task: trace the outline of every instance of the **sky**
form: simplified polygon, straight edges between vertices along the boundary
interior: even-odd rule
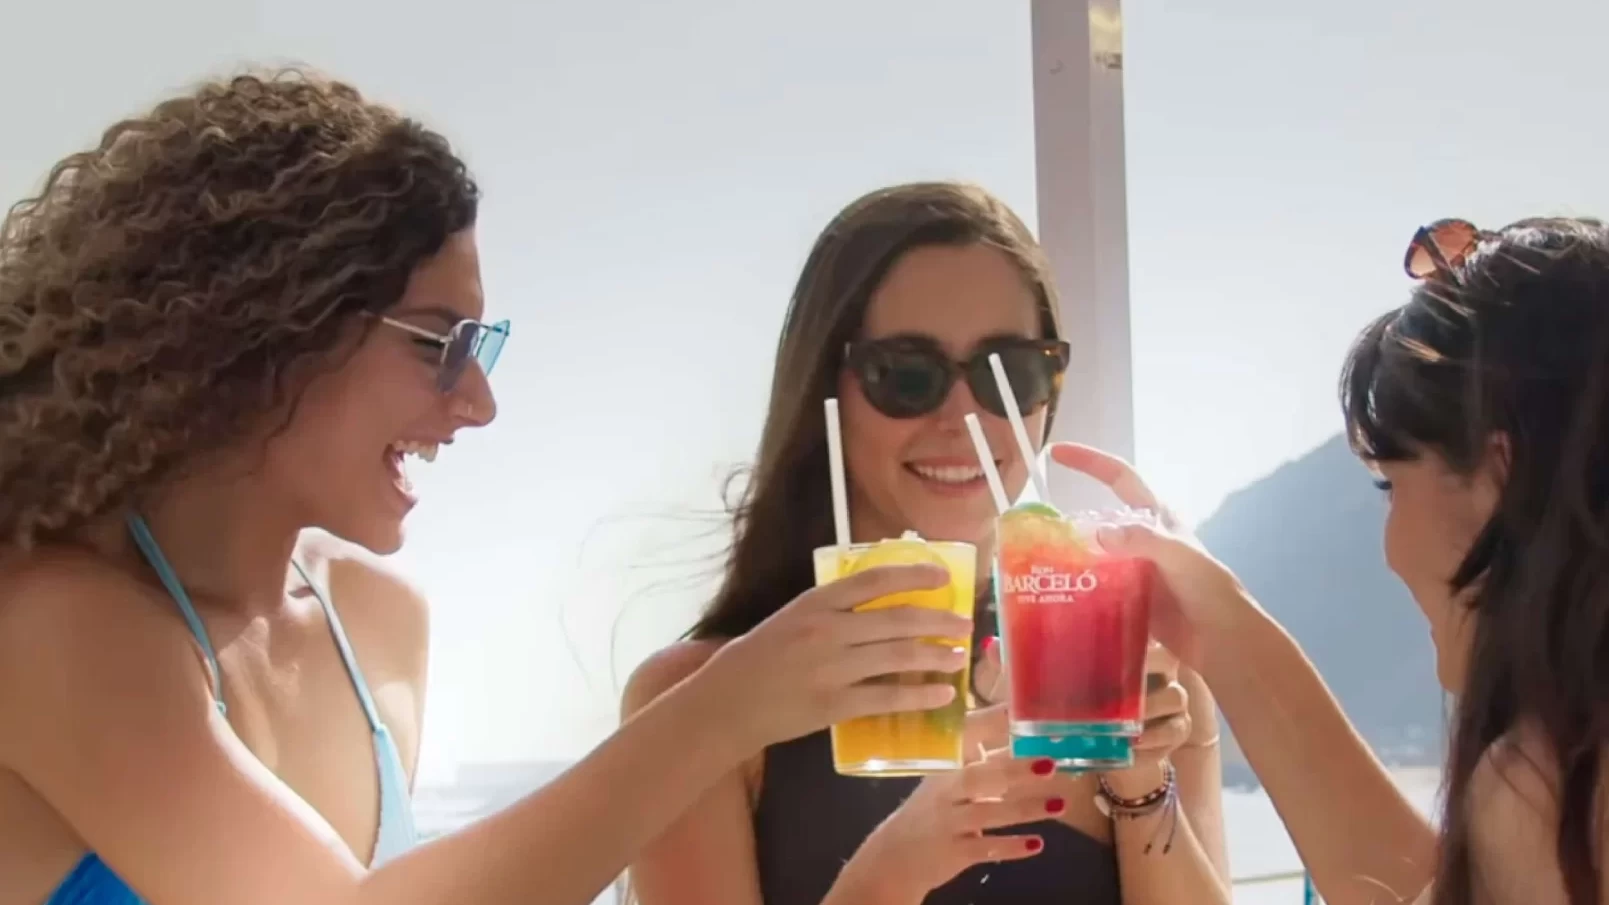
[[[311,0],[151,0],[96,9],[88,31],[79,7],[39,4],[10,9],[0,63],[0,104],[8,120],[0,150],[0,198],[21,198],[57,158],[91,141],[101,128],[202,77],[256,62],[310,62],[416,114],[455,141],[487,191],[479,228],[490,317],[511,317],[515,328],[494,379],[501,417],[414,475],[424,497],[396,563],[433,601],[433,660],[423,768],[428,779],[466,761],[575,757],[614,725],[617,691],[634,662],[687,627],[717,562],[721,478],[753,453],[786,298],[814,235],[841,205],[877,185],[926,178],[974,179],[1036,221],[1028,0],[824,0],[796,5],[713,0],[578,2]],[[1187,517],[1206,518],[1223,496],[1320,443],[1340,427],[1333,385],[1350,338],[1373,315],[1405,300],[1402,248],[1417,225],[1452,214],[1493,226],[1533,213],[1603,213],[1609,202],[1600,164],[1609,129],[1594,107],[1609,6],[1591,1],[1419,0],[1305,4],[1274,0],[1129,0],[1124,10],[1129,226],[1137,458],[1150,480]]]

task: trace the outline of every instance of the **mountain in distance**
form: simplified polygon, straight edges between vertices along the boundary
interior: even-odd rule
[[[1251,593],[1299,642],[1362,735],[1388,765],[1425,766],[1440,764],[1445,705],[1435,674],[1435,656],[1425,620],[1404,587],[1386,567],[1381,547],[1386,502],[1341,435],[1229,496],[1196,533],[1208,549],[1236,573]],[[1226,732],[1224,756],[1226,785],[1256,786],[1255,778]]]

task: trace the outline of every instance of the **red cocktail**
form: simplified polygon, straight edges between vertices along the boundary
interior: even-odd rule
[[[1146,654],[1149,641],[1149,601],[1155,573],[1150,561],[1108,555],[1098,550],[1090,539],[1100,522],[1132,521],[1145,516],[1133,513],[1062,516],[1051,507],[1030,503],[1013,509],[1000,518],[997,540],[997,591],[1003,650],[1011,688],[1009,709],[1013,737],[1045,738],[1137,736],[1142,729]],[[1079,766],[1107,766],[1093,761]]]

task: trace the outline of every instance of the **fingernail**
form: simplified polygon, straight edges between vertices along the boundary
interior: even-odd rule
[[[997,642],[997,638],[993,636],[986,636],[982,639],[981,646],[982,650],[985,655],[991,654]]]
[[[1059,797],[1055,797],[1047,800],[1045,807],[1047,813],[1054,814],[1058,814],[1065,810],[1066,805],[1065,800]]]
[[[1037,838],[1029,838],[1024,842],[1025,849],[1029,852],[1037,852],[1041,850],[1043,846],[1043,842]]]
[[[1040,758],[1034,762],[1031,769],[1034,774],[1042,776],[1050,775],[1055,770],[1055,764],[1053,760],[1049,758]]]

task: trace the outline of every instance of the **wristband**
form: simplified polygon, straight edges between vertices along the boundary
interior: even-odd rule
[[[1178,797],[1175,767],[1169,762],[1163,762],[1163,779],[1157,788],[1137,798],[1127,798],[1117,795],[1103,776],[1097,776],[1096,806],[1105,815],[1114,820],[1131,820],[1144,818],[1160,812],[1163,816],[1162,823],[1156,828],[1159,834],[1165,825],[1168,833],[1163,843],[1162,854],[1170,852],[1178,821]],[[1146,845],[1144,851],[1148,855],[1156,844],[1156,834]]]

